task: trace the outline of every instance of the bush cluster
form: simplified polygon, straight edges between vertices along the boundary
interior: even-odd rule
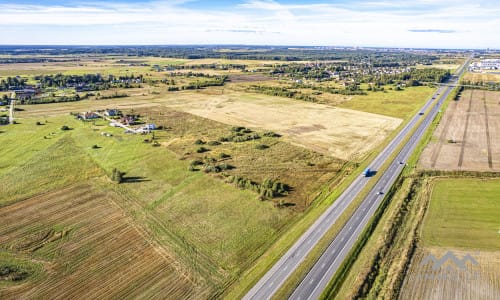
[[[227,182],[235,184],[239,188],[253,191],[259,194],[259,197],[261,200],[270,199],[287,194],[290,189],[290,187],[276,179],[266,178],[262,183],[258,183],[251,180],[247,178],[240,176],[228,176]]]

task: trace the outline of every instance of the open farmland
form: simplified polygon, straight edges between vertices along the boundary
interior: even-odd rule
[[[496,73],[489,73],[485,72],[485,73],[472,72],[468,72],[464,75],[463,80],[468,81],[473,83],[478,82],[500,82],[500,74]]]
[[[343,96],[344,100],[338,106],[342,108],[352,109],[377,114],[404,119],[415,114],[429,97],[433,94],[434,90],[433,88],[425,86],[421,86],[419,87],[413,87],[404,89],[400,91],[391,90],[383,92],[369,92],[368,95]]]
[[[323,154],[328,154],[340,159],[347,160],[361,156],[381,143],[389,133],[398,127],[402,120],[390,117],[324,105],[258,94],[251,94],[234,91],[214,93],[213,89],[199,92],[182,92],[167,94],[161,97],[142,96],[108,101],[86,101],[64,104],[52,104],[32,106],[22,106],[26,111],[22,113],[28,116],[39,116],[68,113],[72,111],[79,111],[116,107],[120,109],[161,106],[167,107],[186,112],[227,124],[238,126],[246,126],[263,130],[272,130],[282,134],[291,142]]]
[[[438,179],[433,181],[433,187],[429,207],[424,220],[421,236],[422,244],[415,253],[401,290],[401,299],[497,299],[500,292],[500,245],[499,241],[500,229],[500,218],[498,198],[500,191],[500,181],[496,179]],[[477,263],[470,261],[465,263],[465,268],[461,269],[453,260],[448,260],[442,265],[437,267],[436,263],[430,262],[426,263],[422,260],[431,253],[438,259],[442,258],[449,250],[461,261],[468,253]]]
[[[255,280],[280,254],[335,198],[359,172],[360,168],[401,124],[416,112],[433,91],[429,83],[446,79],[446,71],[434,69],[413,69],[417,62],[429,60],[426,55],[356,54],[347,59],[317,62],[285,56],[262,56],[263,60],[227,59],[196,49],[199,54],[192,56],[177,48],[169,59],[171,48],[153,56],[96,54],[59,56],[48,60],[16,56],[0,66],[0,86],[7,102],[16,99],[15,124],[0,127],[0,181],[4,186],[0,192],[0,218],[8,222],[0,224],[0,298],[132,298],[213,299],[243,294],[246,284]],[[144,131],[142,136],[118,126],[122,126]],[[372,65],[365,65],[366,58],[374,60]],[[107,114],[108,121],[97,118]]]
[[[217,159],[224,153],[227,157],[220,160],[234,167],[224,172],[230,175],[242,176],[257,182],[261,182],[267,178],[278,178],[292,187],[293,191],[284,199],[287,205],[293,205],[295,210],[302,210],[310,205],[316,195],[311,195],[311,191],[319,191],[322,186],[328,184],[333,188],[338,182],[341,170],[349,171],[353,168],[347,162],[300,147],[293,146],[286,142],[282,141],[282,137],[274,136],[267,136],[258,132],[249,133],[259,135],[257,140],[242,142],[217,142],[226,137],[233,135],[233,127],[183,112],[175,111],[159,107],[141,108],[135,110],[150,121],[159,124],[165,124],[169,126],[168,131],[156,132],[155,136],[160,140],[164,140],[163,145],[176,154],[179,159],[189,161],[213,159]],[[195,144],[196,140],[203,145],[209,151],[201,153],[194,151],[200,146]]]
[[[103,191],[95,188],[91,182],[71,186],[57,191],[28,199],[0,209],[2,224],[0,228],[0,239],[1,251],[0,261],[2,265],[18,264],[17,260],[42,265],[45,270],[22,285],[14,286],[0,287],[0,297],[4,299],[25,298],[47,298],[58,299],[81,298],[134,298],[138,297],[153,298],[191,298],[195,295],[201,296],[205,291],[198,290],[187,273],[181,269],[168,252],[151,242],[141,229],[136,228],[133,220],[124,213],[116,203],[124,200],[110,191]],[[10,253],[15,259],[6,257],[5,252]]]
[[[437,179],[434,183],[429,207],[426,216],[422,233],[423,242],[427,246],[489,250],[500,250],[500,204],[498,200],[500,193],[500,180],[494,179]]]
[[[465,90],[458,101],[451,101],[434,135],[433,139],[425,149],[419,161],[424,168],[446,170],[500,171],[500,93],[480,90]]]
[[[430,248],[418,249],[413,258],[412,263],[404,281],[399,299],[403,300],[424,299],[455,299],[474,300],[478,299],[489,300],[497,300],[500,293],[500,251],[483,251],[479,252],[473,251],[467,251],[450,248],[446,248],[428,247]],[[477,266],[469,262],[464,270],[458,268],[454,263],[450,261],[436,270],[433,269],[433,263],[422,264],[424,258],[431,254],[438,258],[442,258],[449,250],[460,260],[469,254],[477,263]]]
[[[2,265],[26,266],[30,277],[23,285],[0,287],[0,293],[8,298],[30,295],[43,297],[57,290],[62,298],[68,298],[84,288],[89,296],[124,297],[170,295],[174,298],[206,297],[220,293],[274,241],[291,220],[300,215],[325,184],[334,189],[346,171],[352,170],[352,166],[345,168],[345,162],[288,144],[279,137],[263,136],[258,140],[209,146],[210,151],[197,155],[194,141],[201,138],[207,141],[231,134],[230,126],[182,112],[172,111],[161,107],[137,109],[146,119],[165,126],[167,130],[156,131],[155,138],[162,146],[154,147],[142,140],[146,137],[124,134],[122,129],[107,126],[108,122],[100,121],[81,123],[68,115],[48,116],[30,114],[30,109],[47,106],[24,106],[27,110],[17,112],[19,124],[2,127],[1,138],[3,155],[0,161],[0,178],[6,187],[0,193],[0,209],[7,216],[35,223],[5,222],[5,242],[1,242]],[[266,178],[278,178],[292,187],[288,195],[274,201],[258,201],[256,192],[240,189],[216,175],[188,171],[192,159],[217,158],[221,152],[229,154],[225,161],[236,168],[226,172],[261,182]],[[138,273],[125,280],[105,273],[133,272],[122,263],[144,254],[144,266],[158,276],[146,282],[140,260],[132,265]],[[28,253],[18,251],[11,247],[28,239],[30,234],[41,238],[32,244],[41,246]],[[125,183],[117,185],[109,181],[108,176],[115,167],[125,172]],[[104,258],[120,253],[125,245],[132,246],[110,266]],[[116,233],[125,236],[120,242],[101,249],[100,243],[113,243]],[[24,210],[29,214],[35,210],[41,219],[23,217]],[[76,252],[64,252],[66,240]],[[120,286],[111,295],[104,292],[111,286]],[[86,287],[85,282],[101,281],[92,288]],[[139,287],[136,294],[121,285]],[[96,264],[89,271],[83,267],[85,262]],[[74,285],[75,289],[56,289],[62,285]],[[279,208],[275,204],[282,198],[286,207]],[[63,131],[59,128],[66,124],[73,130]],[[58,239],[65,227],[69,233]],[[77,255],[74,260],[67,260],[66,255]],[[94,218],[103,214],[113,219]],[[83,102],[58,104],[62,107]],[[110,137],[102,136],[102,132],[112,133]],[[269,148],[258,149],[263,143]],[[137,242],[126,242],[129,237]],[[44,125],[34,125],[38,120]],[[90,232],[96,234],[85,237]]]
[[[336,108],[330,106],[256,94],[235,94],[199,97],[176,97],[165,102],[166,106],[231,125],[241,125],[256,128],[271,130],[281,133],[293,143],[324,154],[328,154],[341,159],[348,160],[360,155],[364,154],[382,142],[388,134],[401,123],[400,119],[388,117],[346,109]]]

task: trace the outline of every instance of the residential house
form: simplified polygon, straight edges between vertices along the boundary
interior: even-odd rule
[[[25,100],[32,99],[36,94],[36,90],[34,89],[22,89],[20,90],[15,90],[15,99],[21,100]]]
[[[88,120],[100,118],[100,116],[94,112],[84,112],[79,116],[84,120]]]
[[[116,109],[106,109],[104,113],[104,115],[109,116],[107,117],[111,117],[118,116],[119,115],[119,111]]]
[[[130,115],[125,115],[127,116],[123,116],[120,120],[121,123],[127,125],[134,125],[136,121],[136,119],[135,117]]]

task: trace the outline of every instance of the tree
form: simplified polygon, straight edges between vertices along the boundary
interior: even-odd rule
[[[118,183],[122,183],[123,181],[123,179],[124,173],[119,171],[118,169],[114,168],[112,172],[112,178],[111,176],[112,181],[114,181]]]

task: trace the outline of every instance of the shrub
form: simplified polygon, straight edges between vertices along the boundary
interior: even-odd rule
[[[239,132],[246,129],[245,127],[239,126],[235,126],[231,128],[231,131],[235,132]]]
[[[220,159],[228,158],[231,157],[229,154],[223,153],[219,153],[218,156]]]
[[[199,153],[203,153],[211,150],[207,149],[209,148],[202,147],[200,147],[196,149],[196,152]]]
[[[226,180],[226,182],[235,184],[239,188],[253,191],[259,194],[259,200],[271,199],[275,197],[287,194],[290,189],[288,185],[282,183],[276,179],[265,179],[261,184],[251,181],[250,179],[239,176],[229,176]],[[219,164],[219,168],[221,167]]]
[[[38,126],[43,125],[41,122],[37,121],[36,124]]]
[[[212,164],[207,164],[206,166],[205,164],[204,171],[206,173],[212,173],[210,172],[217,173],[221,171],[221,170],[219,166],[211,165]]]
[[[218,141],[209,141],[207,144],[211,146],[214,146],[222,144]]]
[[[267,131],[269,132],[265,132],[263,135],[267,137],[281,137],[281,135],[271,131]]]
[[[111,176],[112,181],[114,181],[118,183],[122,183],[123,181],[123,179],[124,173],[115,168],[114,168],[112,172],[112,178]]]
[[[191,161],[190,165],[193,166],[203,165],[203,162],[201,160],[197,159],[192,161]]]
[[[260,145],[256,145],[256,149],[263,150],[268,148],[270,147],[264,144],[258,144]]]
[[[202,145],[206,143],[200,139],[198,139],[193,143],[196,145]]]
[[[223,164],[219,164],[217,167],[221,170],[225,171],[226,170],[230,170],[234,168],[235,167],[226,163],[221,163]]]
[[[95,143],[92,147],[92,149],[97,149],[100,147],[96,144]]]
[[[204,159],[206,163],[213,163],[217,162],[217,159],[214,158],[209,156],[206,156]]]
[[[71,129],[67,126],[67,125],[63,125],[61,128],[61,130],[66,131]]]

